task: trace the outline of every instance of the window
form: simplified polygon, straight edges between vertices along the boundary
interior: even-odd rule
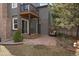
[[[28,9],[28,5],[24,5],[25,10],[27,10]]]
[[[12,8],[16,8],[17,7],[17,3],[12,3]]]
[[[13,18],[12,20],[13,30],[18,30],[18,23],[17,18]]]

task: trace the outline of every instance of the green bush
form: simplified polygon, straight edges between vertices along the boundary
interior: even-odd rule
[[[14,42],[22,42],[23,41],[23,37],[20,31],[15,31],[13,37]]]

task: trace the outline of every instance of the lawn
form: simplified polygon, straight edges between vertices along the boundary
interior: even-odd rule
[[[5,45],[5,47],[9,50],[12,55],[21,56],[74,56],[75,54],[75,52],[70,51],[63,49],[65,48],[59,47],[50,47],[42,45],[36,45],[32,46],[34,45],[28,45],[24,44],[22,45]]]

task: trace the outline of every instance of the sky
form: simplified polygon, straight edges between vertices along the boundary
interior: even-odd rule
[[[47,5],[47,3],[40,3],[40,6]]]

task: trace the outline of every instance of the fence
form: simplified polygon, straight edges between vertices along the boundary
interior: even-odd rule
[[[60,33],[70,36],[76,37],[77,35],[77,30],[78,29],[74,28],[70,30],[64,29],[60,29],[56,30],[59,32],[57,33]],[[78,34],[78,36],[79,36],[79,35]]]

